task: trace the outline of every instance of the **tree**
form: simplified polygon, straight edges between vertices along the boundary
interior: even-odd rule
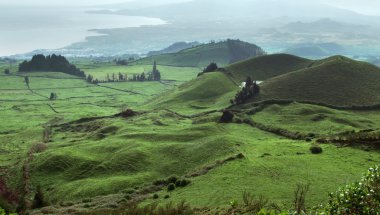
[[[93,76],[89,74],[87,77],[87,81],[90,83],[94,82],[93,81]]]
[[[161,80],[161,75],[158,69],[157,70],[157,65],[156,61],[154,61],[153,68],[153,69],[150,75],[150,79],[149,77],[148,80],[159,81]]]
[[[26,76],[24,77],[24,81],[29,88],[29,82],[30,84],[29,78],[30,77]]]
[[[119,81],[124,81],[125,79],[124,80],[124,75],[123,74],[119,72],[118,77],[119,75]]]
[[[50,97],[49,99],[52,100],[56,100],[57,98],[57,94],[53,92],[51,92]]]
[[[145,81],[146,76],[145,75],[144,71],[140,76],[140,81]]]
[[[7,76],[8,75],[10,74],[10,70],[9,69],[5,69],[4,72]]]
[[[218,67],[216,63],[213,62],[209,64],[203,71],[203,73],[212,72],[216,71],[218,68]]]

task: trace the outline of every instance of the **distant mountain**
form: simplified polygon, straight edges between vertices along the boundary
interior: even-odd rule
[[[315,21],[309,22],[303,22],[299,21],[290,23],[281,28],[281,30],[282,30],[294,33],[303,33],[301,34],[310,33],[329,33],[331,32],[336,33],[340,33],[351,32],[354,30],[362,32],[366,32],[371,30],[370,26],[366,25],[361,25],[347,24],[342,22],[338,22],[333,20],[329,18],[324,18]]]
[[[333,55],[344,54],[346,50],[345,49],[344,47],[338,44],[334,43],[314,43],[316,44],[310,43],[303,43],[305,44],[300,44],[294,45],[287,49],[283,51],[285,53],[294,55],[302,57],[324,57]]]
[[[177,66],[200,67],[202,68],[213,62],[217,63],[219,66],[223,66],[253,57],[265,55],[265,51],[257,45],[252,44],[238,40],[231,40],[229,39],[224,41],[218,42],[213,42],[206,44],[200,45],[187,49],[181,51],[176,53],[158,55],[145,58],[139,60],[134,64],[151,64],[156,60],[158,64],[165,65]]]
[[[379,57],[377,58],[372,58],[368,61],[371,63],[380,67],[380,58]]]
[[[194,1],[148,7],[136,9],[122,9],[114,13],[120,14],[148,16],[151,17],[157,17],[175,22],[186,22],[190,20],[231,20],[239,19],[262,20],[268,20],[280,17],[288,17],[305,20],[314,20],[317,18],[328,18],[340,21],[353,22],[358,24],[366,20],[374,19],[372,17],[366,16],[347,10],[341,9],[315,1],[291,0],[280,0],[237,0],[232,2],[229,0],[192,0]],[[371,23],[376,24],[376,22]]]
[[[151,56],[163,54],[175,53],[185,49],[191,48],[197,46],[201,44],[198,42],[178,42],[176,43],[175,43],[166,48],[159,51],[152,51],[148,53],[147,52],[147,56]]]

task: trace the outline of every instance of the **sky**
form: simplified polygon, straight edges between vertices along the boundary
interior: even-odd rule
[[[135,0],[0,0],[0,5],[58,5],[77,6],[81,5],[85,6],[86,5],[97,5],[117,3],[132,1],[137,1]],[[371,15],[380,15],[380,0],[313,0],[329,4],[338,7],[347,9],[364,14]],[[155,4],[160,3],[165,3],[185,1],[187,0],[137,0],[139,1],[150,2]]]
[[[81,5],[79,6],[95,5],[110,4],[115,3],[119,3],[137,1],[135,0],[0,0],[0,6],[1,4],[12,5],[64,5],[71,6],[76,5],[74,6]],[[168,3],[186,1],[184,0],[141,0],[139,1],[150,2],[156,4],[159,2],[165,4],[163,3]]]

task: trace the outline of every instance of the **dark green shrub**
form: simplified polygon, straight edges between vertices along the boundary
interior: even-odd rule
[[[305,140],[307,142],[311,142],[312,140],[312,138],[310,137],[306,137]]]
[[[131,200],[131,198],[130,194],[126,194],[125,196],[124,194],[124,199],[129,200]]]
[[[153,185],[157,186],[161,185],[165,185],[166,184],[166,180],[159,179],[155,181],[154,180]]]
[[[38,208],[42,208],[42,207],[46,206],[45,199],[44,201],[44,196],[42,190],[43,189],[39,186],[38,185],[34,198],[32,208],[34,209]]]
[[[176,187],[174,183],[170,183],[167,187],[167,191],[170,191],[168,192],[175,190]]]
[[[154,199],[158,199],[159,197],[160,196],[156,193],[155,193],[152,198]]]
[[[174,185],[178,179],[178,177],[176,176],[171,176],[166,180],[167,184],[173,183]]]
[[[232,111],[226,110],[225,110],[219,121],[221,123],[230,123],[232,122],[234,117],[234,113]]]
[[[171,197],[169,195],[165,195],[164,198],[165,199],[167,199]]]
[[[87,199],[83,199],[82,202],[83,203],[88,203],[92,202],[92,199],[88,198]]]
[[[360,181],[347,186],[340,189],[336,192],[329,195],[329,200],[327,205],[324,209],[325,214],[364,214],[362,215],[380,214],[380,167],[373,167],[375,168],[370,168]]]
[[[216,71],[218,68],[218,67],[216,63],[213,62],[209,64],[203,71],[203,73],[212,72]]]
[[[179,180],[175,183],[176,187],[184,187],[190,184],[192,182],[190,180],[186,179],[182,179],[180,180]]]
[[[131,194],[135,193],[135,190],[133,189],[126,189],[128,190],[124,190],[123,193],[127,194]]]
[[[323,150],[319,145],[314,145],[310,147],[310,150],[312,154],[320,154],[324,151]]]

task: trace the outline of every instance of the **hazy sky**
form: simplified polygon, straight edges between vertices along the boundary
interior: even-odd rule
[[[15,5],[92,5],[107,4],[124,2],[133,1],[137,0],[0,0],[0,4]],[[342,8],[349,9],[360,13],[372,15],[380,15],[380,0],[313,0],[317,2],[317,1],[336,6]],[[137,1],[151,2],[155,4],[160,3],[178,2],[185,1],[189,0],[139,0]],[[286,1],[284,0],[277,0],[280,1]],[[311,0],[304,0],[307,1],[313,1]]]
[[[0,6],[1,4],[14,5],[99,5],[106,4],[119,3],[137,1],[135,0],[0,0]],[[142,1],[145,2],[150,2],[153,4],[157,4],[157,2],[164,3],[179,2],[186,1],[190,1],[188,0],[140,0],[136,2]]]

